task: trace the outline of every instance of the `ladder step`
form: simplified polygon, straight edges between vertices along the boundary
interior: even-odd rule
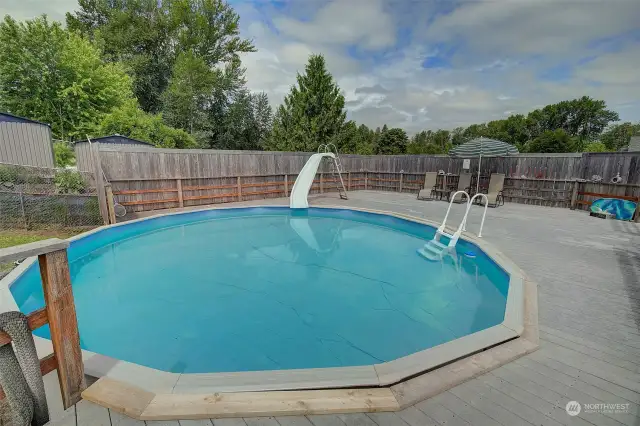
[[[448,248],[448,246],[444,244],[437,240],[434,239],[430,241],[431,244],[436,246],[444,250]]]
[[[425,248],[417,249],[417,253],[423,257],[429,260],[433,261],[437,261],[442,259],[442,254],[440,253],[436,253],[429,251],[425,250]]]
[[[453,235],[445,231],[437,230],[437,233],[446,237],[450,239],[453,238]]]

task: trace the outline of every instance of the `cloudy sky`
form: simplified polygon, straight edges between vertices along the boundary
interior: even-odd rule
[[[640,0],[295,0],[285,1],[253,0],[230,0],[240,15],[243,34],[253,39],[258,51],[243,57],[250,89],[267,92],[273,105],[279,104],[311,53],[323,53],[346,98],[350,118],[373,127],[385,124],[402,127],[411,133],[426,128],[447,128],[499,118],[562,100],[586,95],[605,100],[625,120],[640,121]],[[0,0],[0,13],[23,18],[45,13],[58,20],[75,7],[75,0]]]

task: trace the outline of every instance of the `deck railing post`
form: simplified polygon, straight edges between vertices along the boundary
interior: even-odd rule
[[[238,201],[242,201],[242,191],[241,178],[239,175],[237,178],[237,193]]]
[[[288,191],[289,190],[288,185],[288,176],[286,173],[284,176],[284,184],[285,196],[287,197],[289,196]]]
[[[571,210],[575,210],[578,193],[579,182],[576,180],[574,180],[573,183],[571,201],[570,208]]]
[[[104,187],[104,178],[101,163],[99,148],[99,143],[91,143],[90,148],[91,146],[92,161],[93,161],[97,195],[99,204],[99,209],[105,225],[109,224],[108,208],[107,206],[106,195]]]
[[[75,308],[66,249],[62,249],[39,255],[38,257],[52,344],[58,368],[57,369],[63,403],[65,410],[80,401],[82,392],[86,386]]]
[[[176,188],[177,190],[179,207],[181,208],[184,207],[183,193],[182,186],[182,180],[180,179],[176,179]]]
[[[105,191],[107,206],[109,224],[116,224],[115,205],[113,195],[112,187],[110,183],[105,183]]]
[[[402,193],[403,187],[403,172],[400,172],[399,187],[399,192]]]
[[[368,182],[368,171],[365,172],[364,185],[364,190],[367,190]]]

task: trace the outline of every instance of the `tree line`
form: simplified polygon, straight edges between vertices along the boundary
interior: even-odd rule
[[[240,37],[239,16],[224,0],[79,0],[78,10],[66,15],[66,26],[48,20],[46,16],[20,22],[7,15],[0,25],[0,110],[50,123],[55,139],[70,141],[116,133],[151,142],[159,147],[303,151],[315,151],[321,143],[334,143],[341,152],[365,154],[445,154],[454,146],[477,137],[499,139],[515,145],[523,152],[556,152],[617,150],[627,145],[632,135],[640,134],[640,123],[616,123],[620,117],[602,101],[586,97],[561,102],[523,114],[512,115],[504,119],[447,130],[423,130],[409,137],[405,130],[384,125],[374,129],[347,119],[344,96],[327,67],[323,55],[312,55],[282,103],[274,112],[265,93],[252,93],[247,87],[240,55],[256,50],[251,40]],[[69,146],[58,154],[61,162],[68,157]]]

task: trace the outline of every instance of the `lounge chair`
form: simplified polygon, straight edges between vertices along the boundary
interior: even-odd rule
[[[417,199],[422,200],[433,200],[435,192],[434,191],[436,184],[437,176],[438,176],[437,172],[425,172],[425,177],[423,189],[420,190],[418,194]]]
[[[464,173],[459,176],[457,191],[465,191],[469,194],[469,189],[471,185],[471,173]],[[467,202],[469,200],[465,200],[464,194],[458,194],[454,197],[453,201],[457,203]]]
[[[504,174],[492,173],[490,179],[487,196],[488,200],[488,207],[497,207],[500,205],[504,205],[503,189],[505,176]]]

